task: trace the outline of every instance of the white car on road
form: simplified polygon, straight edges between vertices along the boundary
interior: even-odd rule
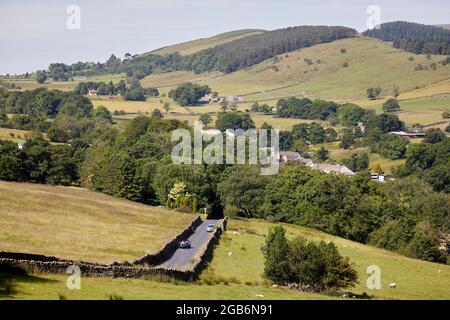
[[[213,232],[214,230],[214,225],[213,224],[209,224],[207,227],[206,231],[209,232]]]

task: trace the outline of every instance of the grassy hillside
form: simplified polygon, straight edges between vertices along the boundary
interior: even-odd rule
[[[97,278],[81,278],[81,290],[69,290],[66,286],[67,276],[61,275],[46,275],[36,274],[29,277],[13,277],[14,292],[8,296],[0,296],[0,299],[7,299],[32,300],[36,299],[47,300],[56,300],[62,297],[69,300],[87,300],[91,299],[100,300],[109,300],[111,295],[128,300],[170,300],[207,300],[211,299],[234,300],[264,300],[268,299],[291,300],[315,300],[332,299],[328,296],[311,293],[306,293],[280,288],[272,288],[268,286],[256,286],[243,284],[225,283],[211,285],[198,283],[172,282],[167,282],[151,279]]]
[[[243,29],[219,34],[211,37],[199,39],[169,46],[157,49],[150,52],[151,54],[155,54],[164,55],[164,54],[178,52],[183,55],[186,55],[221,44],[242,38],[252,35],[260,34],[266,31],[257,29],[256,29]]]
[[[155,73],[141,80],[143,87],[157,87],[161,94],[167,94],[173,87],[188,81],[209,85],[215,91],[222,95],[242,95],[247,102],[239,105],[241,110],[248,109],[253,101],[265,102],[274,105],[279,98],[291,96],[306,96],[344,102],[350,101],[365,107],[381,111],[381,106],[385,99],[391,94],[394,84],[399,85],[402,110],[399,114],[400,118],[410,124],[417,122],[424,124],[430,124],[440,120],[442,112],[450,110],[450,64],[441,65],[442,56],[417,55],[393,48],[390,44],[374,38],[358,37],[314,46],[278,56],[276,59],[270,59],[250,68],[226,75],[219,72],[196,74],[192,72],[181,71],[166,73]],[[189,114],[191,110],[195,113],[216,112],[220,110],[219,104],[192,108],[181,108],[169,98],[149,98],[147,102],[122,101],[117,99],[98,99],[93,100],[95,106],[104,105],[110,110],[124,110],[128,113],[150,112],[156,108],[162,109],[163,103],[167,101],[171,103],[172,112]],[[220,40],[227,41],[259,30],[242,30],[165,48],[176,48],[186,50],[196,50],[206,43],[211,46]],[[42,86],[66,90],[74,89],[78,81],[60,82],[51,81]],[[382,99],[371,101],[366,98],[367,87],[382,87]],[[34,79],[9,79],[24,89],[31,89],[39,86]],[[125,75],[106,75],[88,79],[92,81],[119,81]],[[289,128],[293,125],[287,121],[275,121],[282,128]],[[419,71],[414,69],[419,63],[427,69]],[[436,71],[430,66],[436,64]],[[349,67],[343,68],[344,63]]]
[[[306,228],[290,225],[284,225],[289,237],[301,235],[313,240],[333,241],[337,246],[341,254],[349,257],[354,264],[359,276],[359,283],[352,291],[356,293],[366,292],[376,298],[399,299],[450,299],[450,266],[431,263],[412,259],[387,251],[347,240]],[[235,277],[242,281],[259,283],[263,281],[262,274],[264,266],[264,259],[261,252],[261,247],[265,240],[265,236],[274,224],[265,221],[253,220],[247,221],[231,220],[228,229],[214,253],[214,257],[206,272],[221,277]],[[369,265],[378,265],[381,269],[381,289],[369,290],[366,285],[367,277],[366,270]],[[398,285],[394,290],[387,285],[394,282]]]
[[[5,140],[10,140],[18,143],[20,142],[24,142],[27,137],[32,135],[31,131],[24,130],[20,130],[5,128],[0,128],[0,139]]]
[[[398,84],[402,93],[450,78],[450,65],[444,66],[439,64],[443,56],[433,56],[429,59],[424,55],[416,55],[394,48],[389,44],[376,39],[360,37],[335,41],[330,43],[318,45],[279,56],[277,60],[271,59],[250,68],[218,77],[214,74],[202,80],[223,95],[246,95],[246,100],[276,99],[283,96],[304,94],[318,97],[344,101],[365,98],[367,88],[371,86],[380,86],[383,90],[383,95],[391,94],[393,84]],[[437,63],[437,70],[431,70],[416,71],[415,67],[420,63],[427,65]],[[151,75],[153,86],[160,86],[157,75]],[[183,81],[173,78],[173,83],[179,83],[188,80],[183,73]],[[312,64],[305,63],[305,59],[310,59]],[[343,67],[344,62],[349,64],[348,68]],[[341,53],[341,49],[345,49],[347,53]],[[414,61],[408,60],[413,55]]]
[[[10,77],[4,80],[13,83],[17,86],[20,86],[21,90],[31,90],[42,87],[50,89],[55,89],[64,91],[68,91],[72,90],[76,87],[78,83],[83,82],[91,81],[96,82],[105,82],[114,81],[112,82],[117,83],[121,80],[126,78],[124,74],[109,74],[105,75],[101,75],[89,77],[85,80],[79,81],[80,80],[72,81],[58,81],[48,80],[43,84],[37,83],[35,78],[28,78],[28,79],[21,77]]]
[[[0,251],[32,253],[56,256],[63,258],[94,262],[109,263],[113,261],[131,261],[147,253],[159,250],[163,244],[181,231],[195,217],[191,215],[178,213],[154,207],[147,206],[78,188],[4,182],[0,182]]]
[[[358,37],[315,46],[279,56],[275,59],[267,60],[253,67],[226,75],[216,73],[196,74],[185,72],[152,75],[142,80],[143,86],[156,86],[163,92],[167,92],[173,87],[188,80],[208,85],[222,95],[242,95],[248,103],[243,108],[247,107],[251,101],[263,101],[273,105],[279,98],[291,96],[307,96],[343,102],[351,101],[367,107],[381,108],[383,100],[369,101],[366,97],[366,88],[378,86],[382,88],[382,96],[389,96],[395,83],[401,89],[400,100],[408,100],[429,97],[450,92],[450,64],[444,66],[439,63],[443,58],[439,56],[416,55],[394,48],[389,44],[379,40],[365,37]],[[436,121],[442,112],[450,108],[447,100],[435,109],[433,101],[425,102],[418,100],[414,112],[425,110],[429,111],[424,124]],[[418,122],[422,115],[402,113],[401,117],[408,121]],[[219,106],[209,106],[204,112],[217,111]],[[420,63],[427,69],[419,71],[414,69]],[[436,64],[436,70],[432,69],[431,64]],[[344,63],[348,63],[348,67],[343,67]],[[197,108],[196,112],[201,112],[201,108]],[[343,54],[340,49],[346,49]]]
[[[214,252],[213,258],[207,269],[202,274],[200,280],[194,283],[187,283],[165,279],[148,278],[138,279],[82,278],[81,283],[81,290],[67,290],[66,285],[67,276],[61,275],[50,275],[34,274],[27,278],[19,277],[15,278],[14,285],[15,292],[8,299],[57,299],[62,296],[68,299],[109,299],[110,295],[117,295],[125,299],[261,299],[334,299],[328,295],[299,292],[280,288],[274,288],[261,276],[264,262],[261,249],[268,231],[275,224],[259,220],[244,221],[240,220],[230,220],[228,230],[222,237]],[[290,238],[300,234],[316,241],[322,240],[334,242],[342,254],[350,258],[359,274],[359,283],[351,291],[357,293],[367,293],[376,299],[449,299],[450,267],[407,258],[394,253],[346,240],[313,230],[291,225],[284,225]],[[368,276],[365,271],[369,265],[378,265],[381,269],[381,278],[382,288],[378,290],[370,290],[365,286]],[[392,281],[398,285],[395,289],[387,287]]]

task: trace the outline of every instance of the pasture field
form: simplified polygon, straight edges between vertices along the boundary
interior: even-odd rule
[[[305,96],[333,100],[338,102],[355,101],[366,99],[366,88],[378,86],[382,88],[382,96],[390,95],[394,84],[398,85],[402,94],[418,89],[431,94],[449,92],[450,86],[448,80],[450,76],[450,65],[444,66],[438,62],[443,61],[443,56],[432,56],[428,58],[424,55],[416,55],[394,48],[389,44],[376,39],[363,37],[357,37],[319,45],[278,56],[277,59],[270,59],[252,67],[229,74],[217,75],[216,73],[199,75],[192,74],[192,78],[186,73],[179,73],[171,77],[171,82],[167,82],[169,75],[161,75],[161,83],[158,75],[153,75],[143,81],[148,81],[156,87],[173,85],[192,80],[209,85],[214,91],[218,91],[220,95],[243,95],[247,101],[256,101],[271,100],[291,96]],[[427,69],[416,72],[415,67],[420,63]],[[432,69],[431,64],[436,65],[436,70]],[[341,53],[340,49],[345,49],[346,53]],[[344,63],[348,63],[348,67],[343,67]]]
[[[117,84],[120,80],[125,79],[125,74],[107,74],[105,75],[101,75],[89,77],[85,80],[79,81],[58,81],[48,80],[44,83],[40,84],[36,82],[35,78],[30,78],[26,79],[22,77],[10,77],[4,80],[4,81],[13,83],[21,87],[21,90],[31,90],[42,87],[50,89],[55,89],[65,91],[71,91],[76,87],[78,83],[91,81],[96,82],[107,82],[112,81]]]
[[[357,153],[367,153],[369,157],[369,169],[375,167],[379,164],[385,173],[392,173],[393,169],[405,163],[405,159],[401,159],[393,160],[386,158],[381,155],[377,153],[371,153],[369,147],[359,147],[347,150],[339,148],[339,141],[335,141],[337,142],[332,142],[313,145],[311,146],[311,150],[316,151],[321,147],[326,148],[329,152],[331,159],[339,161],[345,158],[349,158],[352,154]],[[418,142],[422,139],[418,139],[413,142]]]
[[[4,251],[43,254],[68,259],[102,263],[110,263],[114,261],[130,261],[151,252],[158,251],[166,241],[170,240],[192,221],[194,216],[136,203],[75,187],[58,187],[33,184],[4,182],[0,181],[0,251]]]
[[[450,266],[411,259],[394,253],[326,234],[315,230],[298,226],[283,224],[287,231],[287,235],[291,238],[300,235],[316,241],[333,241],[342,255],[349,257],[354,264],[359,276],[359,283],[350,291],[360,294],[365,292],[374,297],[381,299],[450,299]],[[276,224],[261,220],[230,220],[228,228],[215,251],[213,259],[205,273],[211,273],[219,277],[235,277],[240,281],[263,282],[262,276],[264,265],[264,260],[261,249],[269,229]],[[376,265],[381,268],[381,289],[368,289],[365,282],[369,276],[366,272],[367,266]],[[387,285],[394,282],[398,285],[394,290]]]
[[[29,136],[33,133],[30,131],[5,128],[0,128],[0,139],[6,140],[10,140],[16,142],[24,142],[26,138],[27,137]]]
[[[62,275],[34,274],[28,277],[13,277],[13,292],[10,296],[5,296],[0,295],[0,299],[35,300],[33,299],[54,300],[64,298],[70,300],[87,300],[91,299],[100,300],[107,300],[113,297],[131,300],[155,299],[160,300],[208,300],[212,299],[233,300],[259,300],[272,299],[295,300],[313,300],[334,299],[331,297],[319,294],[301,292],[280,288],[272,288],[267,285],[252,285],[229,283],[211,284],[189,283],[177,281],[162,282],[150,278],[146,279],[102,278],[81,277],[81,290],[69,290],[66,286],[67,276]]]
[[[446,111],[450,113],[450,87],[448,93],[420,97],[407,99],[399,98],[399,104],[401,108],[401,111],[394,113],[399,116],[400,120],[404,121],[408,126],[417,123],[427,125],[441,121],[442,121],[442,113]],[[375,110],[380,114],[382,111],[382,105],[385,100],[384,98],[379,100],[371,101],[370,103],[361,105]]]
[[[169,102],[171,106],[171,111],[176,112],[187,112],[186,109],[176,104],[173,100],[165,98],[148,98],[147,101],[126,101],[118,97],[96,97],[91,99],[94,107],[104,106],[111,112],[123,110],[127,113],[151,113],[154,109],[159,109],[164,112],[163,106],[164,102]],[[162,99],[163,103],[160,103]]]
[[[149,249],[161,246],[163,235],[168,236],[168,227],[174,233],[175,225],[181,227],[181,220],[192,215],[182,215],[162,209],[152,208],[80,189],[16,184],[1,182],[0,189],[2,208],[0,212],[1,230],[6,230],[1,235],[2,250],[9,250],[8,243],[20,243],[21,250],[31,248],[29,252],[68,256],[63,254],[63,246],[76,252],[85,249],[95,255],[94,261],[108,261],[122,257],[133,258]],[[108,299],[116,297],[127,299],[324,299],[334,299],[328,295],[299,292],[282,288],[273,288],[262,276],[264,262],[261,248],[268,230],[276,224],[261,220],[242,220],[230,219],[228,228],[215,249],[212,260],[197,282],[189,283],[168,279],[147,277],[136,279],[82,277],[80,290],[67,290],[65,275],[33,274],[29,276],[13,276],[12,294],[0,298],[9,299]],[[283,224],[290,238],[301,234],[311,240],[333,241],[344,256],[348,256],[359,274],[359,283],[350,290],[358,294],[367,293],[376,299],[450,299],[450,266],[415,260],[397,254],[330,235],[304,227]],[[366,287],[368,265],[378,265],[381,269],[381,290],[371,290]],[[14,213],[14,229],[10,227],[10,217]],[[388,283],[397,283],[397,289],[388,288]],[[15,199],[8,199],[7,193],[17,195]],[[27,203],[27,210],[22,208],[20,203]],[[48,207],[54,207],[56,202],[60,205],[49,211]],[[63,241],[56,246],[51,243]],[[61,217],[66,212],[72,215]],[[47,238],[50,233],[53,239]],[[11,203],[5,207],[4,203]]]
[[[260,128],[263,123],[266,122],[271,125],[276,129],[285,130],[291,130],[294,125],[302,123],[310,123],[315,122],[320,124],[326,127],[331,127],[324,121],[310,120],[304,119],[282,118],[277,118],[271,115],[267,115],[252,113],[251,117],[255,123],[256,128]],[[180,109],[181,112],[172,112],[166,113],[160,108],[163,114],[164,118],[169,119],[176,119],[182,121],[187,121],[189,125],[193,125],[195,121],[199,120],[200,113],[189,113],[184,109]],[[127,113],[124,115],[119,115],[112,117],[116,120],[123,121],[127,121],[132,119],[136,117],[140,114],[147,112],[151,113],[152,109],[144,112],[145,108],[140,111],[131,113]],[[217,118],[216,114],[211,114],[212,121],[209,127],[213,126]],[[196,111],[201,108],[208,108],[208,106],[203,107],[189,107],[187,108],[189,111],[194,109]],[[99,105],[103,105],[100,102]]]

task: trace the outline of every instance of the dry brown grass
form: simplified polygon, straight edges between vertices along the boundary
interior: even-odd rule
[[[5,128],[0,128],[0,139],[4,139],[16,141],[17,140],[25,140],[26,137],[31,136],[32,132],[30,131],[24,130],[20,130]]]
[[[131,261],[143,255],[159,250],[163,244],[177,234],[190,223],[194,216],[136,203],[79,188],[69,187],[60,187],[32,184],[4,182],[0,180],[0,251],[22,252],[49,255],[70,259],[104,263],[115,261]]]

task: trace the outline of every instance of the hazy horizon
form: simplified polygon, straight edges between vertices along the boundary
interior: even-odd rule
[[[341,1],[333,0],[326,0],[316,3],[301,0],[297,1],[281,0],[276,1],[260,0],[173,0],[157,1],[131,0],[124,3],[117,0],[110,1],[102,0],[98,1],[76,0],[69,1],[43,0],[34,1],[28,0],[4,0],[0,5],[0,38],[4,47],[0,54],[0,74],[19,74],[47,68],[53,62],[74,63],[78,61],[106,61],[111,54],[121,57],[127,52],[133,54],[147,52],[161,47],[240,29],[261,29],[270,30],[292,26],[305,25],[338,25],[355,28],[359,31],[365,30],[368,17],[366,10],[369,5],[378,5],[381,9],[381,22],[400,20],[436,25],[449,23],[450,2],[442,0],[382,0],[378,1],[352,0]],[[80,29],[70,30],[67,26],[67,21],[70,15],[66,12],[69,5],[77,5],[81,11],[81,20]]]

